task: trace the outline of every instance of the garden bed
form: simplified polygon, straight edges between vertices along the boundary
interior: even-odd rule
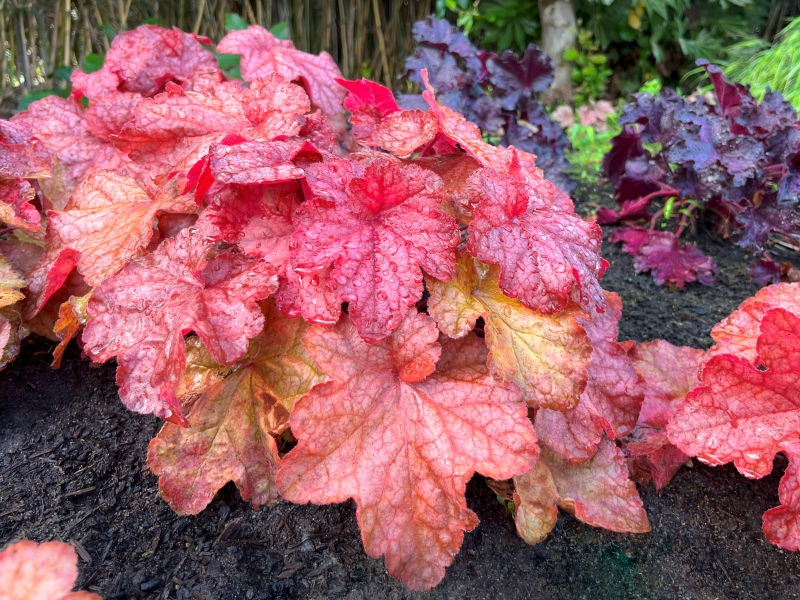
[[[192,598],[196,599],[283,598],[416,598],[387,574],[382,562],[364,555],[353,502],[330,506],[280,504],[254,511],[230,483],[197,518],[178,517],[164,502],[145,463],[146,446],[160,427],[158,418],[131,413],[118,401],[113,363],[94,368],[71,346],[60,371],[50,369],[50,344],[30,339],[19,359],[0,376],[0,545],[19,539],[72,541],[81,555],[79,588],[95,591],[105,598]],[[477,475],[468,486],[468,502],[482,522],[470,533],[442,583],[425,598],[595,598],[800,598],[800,556],[768,544],[761,529],[761,513],[778,504],[777,487],[787,461],[779,456],[774,473],[760,481],[746,480],[731,465],[713,469],[698,464],[681,470],[672,483],[659,494],[650,484],[640,489],[653,532],[642,535],[624,535],[590,527],[565,514],[545,542],[531,548],[516,535],[511,515]],[[708,348],[710,328],[757,290],[745,273],[750,257],[732,245],[702,234],[695,242],[718,263],[720,274],[713,289],[690,283],[683,293],[655,285],[649,274],[635,275],[630,257],[606,242],[602,252],[610,264],[602,286],[621,295],[624,305],[619,339],[649,340],[661,337],[675,344]],[[607,190],[582,190],[576,194],[588,201],[609,203]]]

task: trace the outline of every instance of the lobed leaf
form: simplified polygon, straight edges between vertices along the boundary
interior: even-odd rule
[[[480,316],[485,320],[486,344],[489,350],[488,365],[493,375],[500,380],[515,382],[529,405],[547,407],[557,410],[568,410],[575,406],[587,383],[587,370],[592,354],[592,346],[578,318],[586,314],[574,304],[557,314],[547,315],[527,308],[518,301],[503,294],[498,286],[498,269],[490,269],[474,260],[468,253],[459,254],[454,277],[448,283],[426,278],[427,287],[430,293],[427,310],[444,334],[456,338],[464,337],[473,327]]]
[[[642,405],[643,395],[636,369],[625,349],[617,342],[618,324],[622,310],[622,304],[618,295],[612,292],[606,292],[607,310],[591,319],[579,316],[578,321],[584,328],[592,346],[591,361],[588,366],[586,387],[582,392],[577,406],[566,411],[542,408],[536,412],[535,423],[537,434],[541,441],[571,462],[582,462],[592,457],[597,451],[604,432],[611,441],[633,431]]]
[[[553,510],[556,505],[587,524],[619,532],[644,533],[651,529],[635,484],[629,479],[627,466],[623,455],[613,442],[603,439],[594,458],[574,465],[543,445],[537,467],[525,474],[514,478],[517,530],[526,542],[533,544],[543,540],[555,524],[556,516]]]
[[[472,175],[469,184],[478,199],[468,231],[467,247],[471,254],[483,262],[500,266],[500,287],[506,295],[518,299],[531,309],[553,314],[563,309],[573,296],[588,311],[604,310],[605,298],[598,282],[603,263],[599,253],[603,234],[597,225],[585,222],[558,204],[558,195],[548,182],[527,182],[518,167],[510,172],[504,175],[488,168]]]
[[[747,299],[730,315],[714,326],[710,334],[716,343],[708,352],[709,357],[725,354],[732,354],[743,358],[755,364],[758,358],[757,341],[761,334],[760,325],[768,311],[774,308],[781,308],[800,316],[800,283],[782,283],[763,288],[757,292],[755,296]]]
[[[422,270],[438,279],[449,279],[454,269],[454,249],[460,238],[456,222],[438,208],[443,196],[441,180],[434,174],[414,165],[400,165],[380,156],[363,169],[363,174],[355,173],[350,166],[342,174],[336,161],[315,165],[308,170],[308,186],[315,196],[303,204],[295,213],[296,230],[292,241],[291,262],[298,274],[319,275],[332,266],[329,278],[339,299],[350,303],[349,314],[363,338],[373,342],[384,338],[400,324],[410,306],[417,302],[422,294]]]
[[[241,68],[242,77],[247,81],[253,81],[260,77],[266,77],[274,73],[279,75],[288,81],[298,81],[305,86],[313,105],[322,110],[326,117],[334,120],[341,119],[344,91],[335,81],[343,76],[338,67],[327,51],[315,56],[296,49],[290,40],[281,40],[259,25],[252,25],[245,30],[231,31],[218,43],[217,52],[242,55]]]
[[[191,33],[185,33],[177,28],[167,29],[152,25],[142,25],[133,30],[121,32],[115,36],[99,70],[89,74],[76,69],[71,76],[73,89],[94,101],[102,95],[117,92],[135,93],[147,97],[160,93],[167,82],[174,82],[188,90],[207,87],[223,81],[216,59],[212,53],[204,48],[200,43],[210,44],[209,40]]]
[[[266,263],[229,253],[206,259],[210,244],[194,229],[186,229],[173,238],[165,239],[154,252],[128,263],[122,272],[104,281],[94,292],[87,309],[90,319],[83,334],[84,347],[93,361],[103,362],[115,356],[118,362],[117,379],[122,400],[132,411],[150,413],[186,424],[174,392],[186,365],[184,333],[194,330],[218,362],[232,365],[247,352],[248,341],[262,330],[264,319],[256,303],[276,290],[277,284],[274,268]]]
[[[147,462],[151,470],[158,476],[160,492],[178,514],[197,514],[205,508],[219,489],[229,481],[234,481],[245,500],[256,506],[273,503],[279,499],[274,479],[280,462],[275,438],[288,427],[289,414],[295,401],[306,394],[315,385],[325,380],[325,376],[317,369],[300,340],[308,327],[302,320],[284,318],[271,303],[264,308],[265,330],[252,340],[248,354],[228,376],[211,381],[199,372],[197,364],[191,365],[191,388],[203,390],[185,406],[188,429],[168,422],[149,444]]]
[[[760,326],[761,331],[756,348],[759,362],[766,368],[762,371],[740,355],[719,354],[706,363],[701,377],[702,385],[687,395],[683,404],[670,421],[667,430],[670,441],[684,452],[709,464],[717,465],[732,461],[741,474],[753,478],[760,478],[771,472],[775,454],[792,447],[800,441],[800,394],[797,387],[797,374],[800,368],[800,318],[780,307],[766,311]]]
[[[465,506],[464,489],[474,470],[498,480],[527,471],[539,453],[525,407],[516,392],[494,381],[484,366],[486,351],[475,336],[439,345],[433,320],[412,310],[390,338],[373,345],[366,344],[346,316],[333,328],[312,326],[303,338],[311,357],[332,380],[318,386],[297,403],[291,417],[292,430],[300,443],[285,457],[278,475],[278,486],[285,499],[295,502],[331,503],[353,498],[358,506],[357,516],[367,554],[374,557],[385,556],[388,571],[413,590],[425,590],[437,585],[463,541],[463,532],[477,526],[477,516]]]
[[[703,351],[686,347],[676,347],[662,339],[635,345],[629,352],[635,367],[640,375],[644,398],[636,427],[625,440],[625,448],[635,461],[634,472],[639,475],[638,480],[643,482],[652,478],[658,490],[664,488],[682,465],[686,463],[689,457],[669,442],[666,431],[668,422],[681,406],[686,395],[700,384],[699,375],[706,357]]]

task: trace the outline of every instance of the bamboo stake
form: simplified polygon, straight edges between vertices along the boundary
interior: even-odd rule
[[[350,57],[348,49],[348,44],[346,26],[346,21],[344,11],[344,0],[337,0],[338,8],[340,35],[341,51],[342,51],[340,63],[345,77],[352,77],[349,62]]]
[[[5,5],[5,0],[0,0],[0,99],[4,98],[7,85],[6,81],[8,76],[7,70],[6,53],[6,38]]]
[[[376,29],[383,71],[384,81],[389,88],[392,88],[385,43],[381,18],[381,9],[378,0],[372,0],[373,10],[375,17]]]
[[[249,0],[245,0],[244,4],[245,6],[245,11],[251,24],[259,22],[254,12]]]
[[[18,19],[19,36],[18,41],[18,51],[21,58],[24,81],[23,86],[26,91],[31,91],[30,70],[30,66],[27,51],[27,41],[25,33],[24,16],[24,12],[20,11],[17,13]]]
[[[202,22],[205,5],[205,0],[200,0],[197,15],[193,29],[193,34],[198,34]]]
[[[39,58],[38,46],[39,42],[38,37],[38,28],[36,25],[36,19],[34,14],[32,11],[28,13],[28,21],[29,45],[31,52],[31,63],[33,66],[33,73],[31,81],[32,86],[36,86],[39,82],[38,76]]]
[[[71,62],[71,0],[65,0],[65,9],[64,42],[62,66],[69,66]]]

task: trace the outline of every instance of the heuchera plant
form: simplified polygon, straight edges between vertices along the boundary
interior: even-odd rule
[[[716,91],[716,105],[709,105],[701,96],[691,101],[666,88],[658,97],[648,93],[635,94],[617,121],[624,126],[604,160],[604,170],[615,187],[620,211],[601,208],[597,215],[598,224],[626,223],[612,235],[612,241],[622,241],[624,250],[634,256],[636,271],[651,270],[658,284],[668,282],[680,287],[695,279],[708,286],[714,282],[716,264],[692,244],[680,244],[679,239],[688,225],[694,225],[702,213],[724,237],[730,237],[737,245],[762,252],[764,256],[750,269],[762,286],[785,271],[766,252],[769,241],[779,239],[795,247],[800,236],[800,213],[798,209],[800,134],[796,112],[778,93],[768,93],[760,105],[744,86],[726,81],[720,69],[703,60],[697,62],[707,70]],[[659,218],[678,218],[676,231],[656,229]],[[657,198],[662,203],[655,213],[650,211]],[[650,221],[645,227],[632,223]]]
[[[45,98],[4,124],[0,170],[10,194],[3,199],[2,326],[18,339],[26,328],[61,339],[55,362],[71,337],[79,335],[85,353],[96,363],[116,359],[120,398],[132,410],[168,420],[149,448],[148,459],[164,497],[179,514],[198,514],[228,480],[256,507],[284,500],[323,503],[354,499],[365,548],[372,557],[384,556],[390,573],[412,589],[425,590],[438,583],[478,517],[466,506],[465,485],[475,471],[495,480],[516,479],[517,529],[533,544],[554,527],[558,506],[590,524],[635,533],[650,528],[627,464],[639,460],[638,479],[671,450],[663,430],[669,402],[686,383],[647,382],[646,352],[617,342],[620,299],[602,290],[601,230],[575,215],[570,197],[544,177],[531,153],[486,144],[478,127],[438,101],[425,69],[420,72],[426,109],[402,110],[389,90],[371,81],[344,81],[329,55],[306,55],[257,26],[227,34],[217,51],[240,54],[243,81],[226,81],[200,37],[148,25],[116,37],[100,72],[72,76],[79,98]],[[19,346],[2,338],[7,355]],[[642,415],[642,402],[656,404]]]
[[[692,390],[670,421],[667,430],[670,442],[683,452],[713,466],[731,462],[745,477],[760,478],[772,472],[774,456],[780,452],[788,458],[789,464],[779,486],[780,505],[765,512],[763,518],[763,529],[769,541],[783,548],[795,551],[800,549],[800,389],[797,384],[800,368],[800,283],[784,283],[761,289],[755,296],[744,301],[734,313],[713,328],[712,336],[716,342],[702,371],[700,386]]]
[[[500,54],[478,50],[461,31],[445,20],[431,17],[414,24],[413,34],[418,46],[406,62],[406,72],[404,76],[410,82],[422,85],[421,70],[427,69],[430,83],[437,90],[439,103],[462,114],[493,139],[497,139],[502,146],[513,146],[537,156],[537,165],[551,182],[568,192],[575,186],[565,172],[570,166],[564,155],[564,150],[569,144],[566,135],[536,98],[536,94],[548,89],[554,78],[554,62],[539,47],[531,42],[521,58],[509,49]],[[406,109],[425,108],[425,103],[420,95],[399,94],[399,105]]]

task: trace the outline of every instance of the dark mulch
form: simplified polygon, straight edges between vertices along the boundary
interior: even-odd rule
[[[160,498],[156,479],[145,467],[146,445],[160,427],[157,419],[129,413],[117,399],[113,365],[93,368],[72,349],[59,372],[49,369],[48,346],[40,341],[28,344],[24,356],[0,376],[0,548],[17,539],[58,539],[75,543],[81,556],[79,585],[107,598],[187,599],[324,598],[370,599],[415,597],[386,575],[382,562],[364,555],[352,502],[333,506],[296,506],[285,503],[256,511],[243,503],[232,484],[224,488],[205,512],[194,518],[177,517]],[[512,599],[649,598],[659,599],[800,598],[800,557],[767,544],[761,530],[761,513],[777,504],[777,486],[786,461],[779,457],[773,475],[758,481],[747,480],[730,467],[710,468],[700,465],[683,469],[667,489],[658,494],[650,485],[640,490],[654,531],[645,535],[620,535],[589,527],[564,514],[548,540],[532,548],[517,538],[510,515],[477,476],[468,487],[468,501],[482,523],[468,535],[443,583],[424,598]],[[713,289],[692,284],[683,293],[656,286],[648,275],[635,275],[630,258],[608,244],[603,251],[611,265],[602,284],[621,295],[625,305],[620,339],[648,340],[660,337],[675,343],[708,348],[710,327],[757,290],[744,273],[750,258],[729,244],[701,234],[697,243],[720,263],[720,281]]]

